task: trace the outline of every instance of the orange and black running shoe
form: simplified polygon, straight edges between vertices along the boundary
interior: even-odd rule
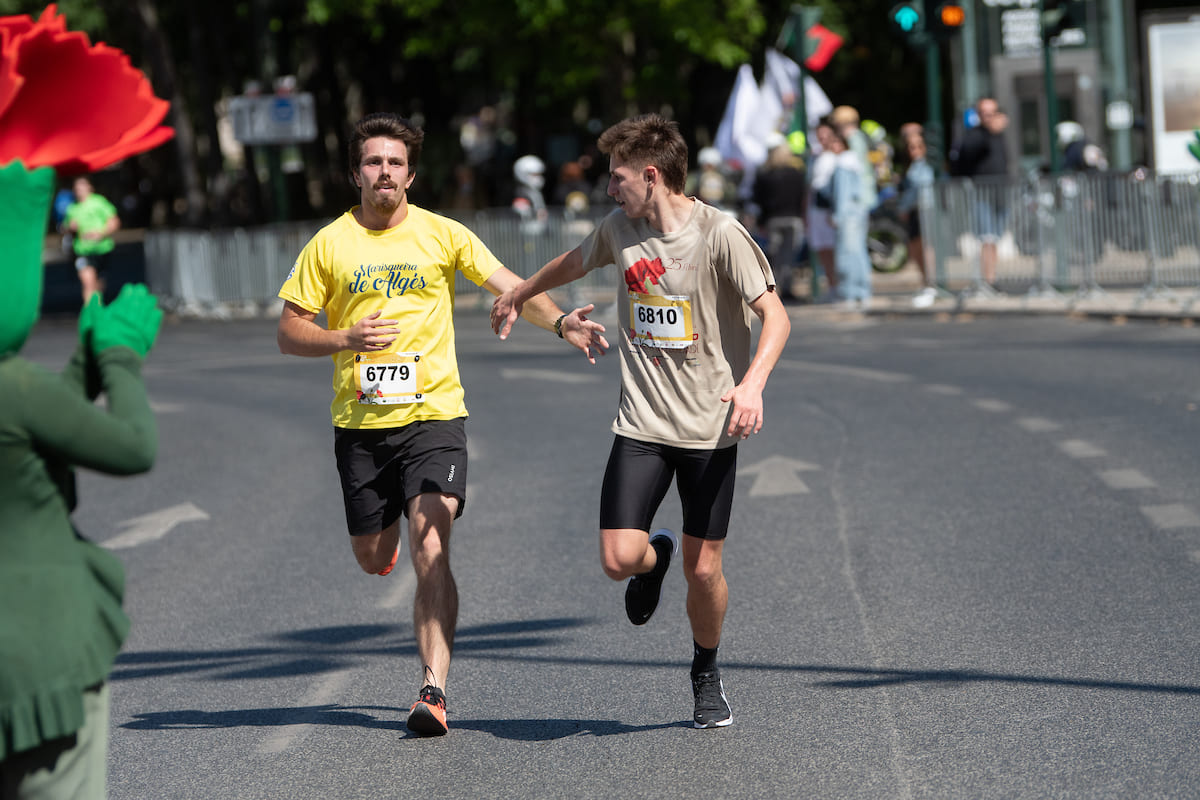
[[[407,720],[407,729],[420,736],[436,736],[445,735],[448,730],[446,715],[446,698],[444,692],[430,684],[426,684],[421,690],[418,701],[413,705]]]
[[[381,576],[385,576],[391,573],[397,563],[400,551],[398,546],[397,549],[392,558],[388,566],[377,573],[375,573]]]

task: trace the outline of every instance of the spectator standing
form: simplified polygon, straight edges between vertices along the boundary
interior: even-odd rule
[[[966,129],[949,154],[952,175],[972,178],[975,182],[977,197],[973,210],[973,227],[981,243],[980,256],[980,274],[983,282],[990,287],[994,285],[996,276],[997,242],[1007,226],[1008,209],[1005,200],[1003,178],[1009,173],[1005,137],[1008,119],[994,98],[984,96],[974,106],[980,124]]]
[[[796,297],[792,289],[792,271],[804,234],[804,212],[807,194],[806,178],[801,161],[791,150],[781,135],[778,141],[773,143],[764,167],[757,172],[753,187],[753,201],[759,212],[759,221],[767,233],[767,255],[777,283],[780,299],[785,302],[795,301]]]
[[[862,309],[868,304],[871,296],[871,269],[867,240],[870,207],[866,198],[867,193],[865,180],[862,173],[865,168],[862,158],[851,150],[845,136],[830,123],[825,126],[829,132],[830,148],[836,156],[831,184],[832,212],[831,217],[835,233],[835,260],[838,277],[838,297],[847,309]]]
[[[522,232],[526,234],[540,234],[545,230],[548,220],[548,213],[543,193],[545,181],[545,166],[543,161],[535,155],[525,155],[514,161],[513,174],[516,183],[512,206],[522,220]]]
[[[733,210],[737,202],[737,187],[723,171],[724,161],[719,151],[714,147],[705,147],[700,150],[697,156],[699,171],[688,176],[684,192],[687,196],[696,196],[707,204],[723,210]]]
[[[909,254],[921,273],[922,286],[912,299],[912,306],[919,308],[930,307],[936,298],[936,290],[928,268],[921,231],[920,208],[929,206],[929,197],[935,178],[934,169],[927,163],[927,147],[923,136],[919,133],[911,133],[903,139],[909,163],[901,183],[901,193],[898,209],[904,219],[908,234]]]
[[[555,187],[554,196],[554,203],[559,206],[567,206],[569,197],[575,193],[582,193],[584,201],[588,201],[592,188],[586,177],[583,166],[577,161],[570,161],[564,163],[560,168],[558,181]]]
[[[836,242],[836,235],[832,220],[832,181],[837,159],[837,147],[844,146],[834,141],[836,137],[834,127],[827,120],[819,123],[816,129],[816,138],[820,149],[811,164],[807,208],[807,239],[809,248],[815,253],[826,280],[827,291],[815,300],[819,302],[830,302],[837,298],[838,280],[834,249]]]
[[[1059,146],[1063,152],[1063,168],[1068,171],[1106,170],[1109,164],[1101,148],[1090,141],[1079,123],[1072,121],[1065,121],[1057,124],[1056,131]]]
[[[860,117],[858,111],[852,107],[844,105],[834,109],[830,116],[833,124],[845,140],[848,148],[860,161],[860,178],[863,183],[861,201],[869,211],[877,204],[878,195],[875,166],[871,159],[872,142],[860,126]]]

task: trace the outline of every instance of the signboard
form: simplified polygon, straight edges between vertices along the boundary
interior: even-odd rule
[[[1037,0],[983,0],[983,5],[999,16],[1000,46],[1006,56],[1020,57],[1040,52],[1042,45],[1041,3]],[[1058,47],[1085,47],[1089,44],[1086,27],[1069,27],[1058,34],[1051,43]],[[1081,6],[1076,13],[1082,15],[1085,7]],[[1080,16],[1077,20],[1082,26],[1084,17]]]
[[[1154,165],[1159,172],[1194,171],[1199,164],[1188,151],[1188,142],[1193,138],[1193,130],[1200,127],[1200,49],[1196,46],[1200,38],[1200,21],[1188,20],[1151,24],[1146,28]]]
[[[1001,39],[1004,54],[1010,56],[1041,52],[1042,44],[1039,11],[1035,8],[1030,9],[1009,9],[1001,12]]]
[[[285,144],[313,141],[317,134],[313,96],[309,92],[284,95],[236,96],[229,99],[229,111],[233,126],[234,137],[241,143],[246,145]]]

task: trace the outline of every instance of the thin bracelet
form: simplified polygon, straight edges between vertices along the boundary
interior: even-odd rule
[[[569,315],[565,313],[558,318],[554,324],[554,330],[556,334],[560,339],[563,338],[562,324],[564,319]]]

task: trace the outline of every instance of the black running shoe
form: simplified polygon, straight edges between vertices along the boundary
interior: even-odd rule
[[[436,736],[445,735],[448,730],[446,718],[446,700],[444,692],[428,683],[421,689],[419,699],[412,707],[406,723],[408,729],[412,732],[422,736]]]
[[[625,605],[628,619],[635,625],[643,625],[653,616],[659,602],[663,580],[669,568],[672,555],[678,551],[678,540],[673,532],[665,528],[656,530],[651,536],[649,542],[658,555],[656,565],[650,572],[633,576],[629,579],[625,595]]]
[[[715,669],[711,672],[693,674],[691,678],[695,702],[694,711],[694,727],[700,729],[723,727],[732,724],[731,711],[721,681],[719,669]]]

